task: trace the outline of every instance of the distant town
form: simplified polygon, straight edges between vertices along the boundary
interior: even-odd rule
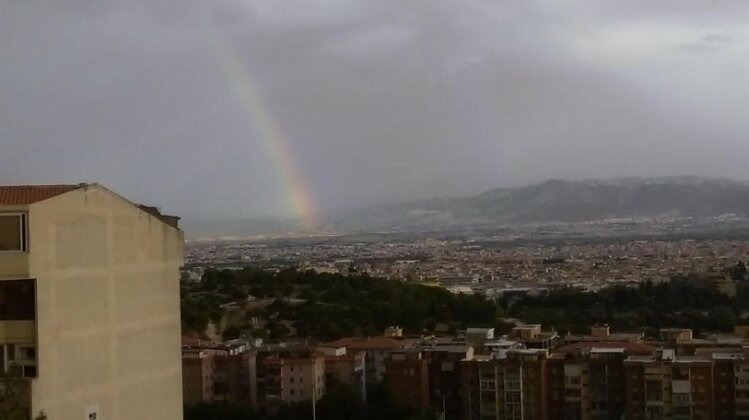
[[[389,234],[196,242],[187,244],[183,284],[183,388],[188,419],[203,419],[199,408],[219,413],[228,403],[252,408],[252,413],[240,418],[306,418],[312,413],[323,418],[496,419],[749,419],[749,276],[746,265],[749,243],[738,229],[728,234],[723,230],[675,232],[644,237],[635,232],[612,235],[612,224],[595,235],[521,235],[511,232],[456,235],[451,233]]]
[[[274,270],[290,267],[322,273],[357,274],[415,282],[426,285],[443,287],[455,293],[479,293],[494,297],[509,291],[538,292],[558,287],[571,287],[593,291],[609,285],[621,284],[635,286],[646,280],[659,282],[686,275],[712,276],[715,281],[724,277],[725,266],[749,259],[749,241],[737,230],[727,234],[723,230],[680,234],[672,231],[652,238],[636,236],[639,229],[623,236],[591,235],[585,232],[570,236],[566,233],[512,232],[478,236],[450,234],[390,234],[244,241],[232,240],[187,243],[186,252],[186,275],[193,280],[199,279],[205,266],[236,268],[248,266]],[[617,222],[603,231],[608,233],[625,223]]]

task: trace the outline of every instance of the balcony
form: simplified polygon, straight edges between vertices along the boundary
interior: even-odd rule
[[[29,276],[29,254],[25,252],[5,251],[0,251],[0,281],[7,279],[12,279],[25,278]]]
[[[3,343],[26,344],[34,344],[36,340],[36,322],[32,320],[7,320],[9,321],[0,320],[0,346]]]
[[[0,373],[10,372],[22,377],[32,378],[37,376],[36,349],[36,333],[35,281],[30,279],[24,280],[6,280],[0,281]]]

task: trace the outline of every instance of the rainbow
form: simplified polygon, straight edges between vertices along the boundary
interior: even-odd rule
[[[318,225],[316,206],[309,188],[297,168],[289,143],[252,78],[248,68],[227,40],[215,32],[209,31],[210,37],[213,41],[215,52],[219,57],[229,78],[232,82],[232,87],[237,88],[237,94],[253,120],[253,126],[266,145],[270,157],[285,187],[288,204],[294,215],[303,221],[305,229],[310,230]]]

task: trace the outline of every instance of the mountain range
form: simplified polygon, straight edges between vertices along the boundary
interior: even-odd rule
[[[522,187],[493,189],[474,196],[458,198],[444,198],[377,204],[325,218],[323,231],[340,233],[389,230],[406,231],[454,229],[477,227],[513,226],[559,222],[572,223],[628,218],[695,217],[700,218],[733,214],[741,216],[749,216],[749,183],[722,178],[682,176],[655,178],[621,178],[605,180],[586,180],[582,181],[554,180]],[[232,236],[237,237],[287,233],[301,230],[302,222],[295,220],[245,219],[186,223],[185,228],[190,237]]]
[[[346,231],[353,230],[396,229],[403,230],[433,228],[454,228],[463,226],[514,225],[557,222],[575,223],[619,218],[708,217],[728,214],[749,215],[749,183],[720,178],[683,176],[659,178],[623,178],[607,180],[589,180],[583,181],[551,180],[538,184],[523,187],[494,189],[474,196],[451,199],[435,199],[374,205],[353,211],[334,221],[333,226],[338,230]]]

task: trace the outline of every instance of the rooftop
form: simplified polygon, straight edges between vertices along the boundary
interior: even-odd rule
[[[605,341],[593,342],[588,341],[584,342],[579,342],[560,347],[553,352],[557,354],[569,354],[584,351],[594,351],[600,353],[605,352],[605,349],[612,349],[611,352],[622,352],[633,355],[652,355],[656,349],[652,346],[638,342],[613,342]]]
[[[28,205],[54,197],[77,189],[87,184],[79,184],[77,185],[26,185],[0,186],[0,205]]]
[[[402,340],[386,337],[366,337],[362,338],[356,337],[348,337],[324,344],[325,347],[346,347],[352,350],[390,350],[402,348],[405,344]]]

